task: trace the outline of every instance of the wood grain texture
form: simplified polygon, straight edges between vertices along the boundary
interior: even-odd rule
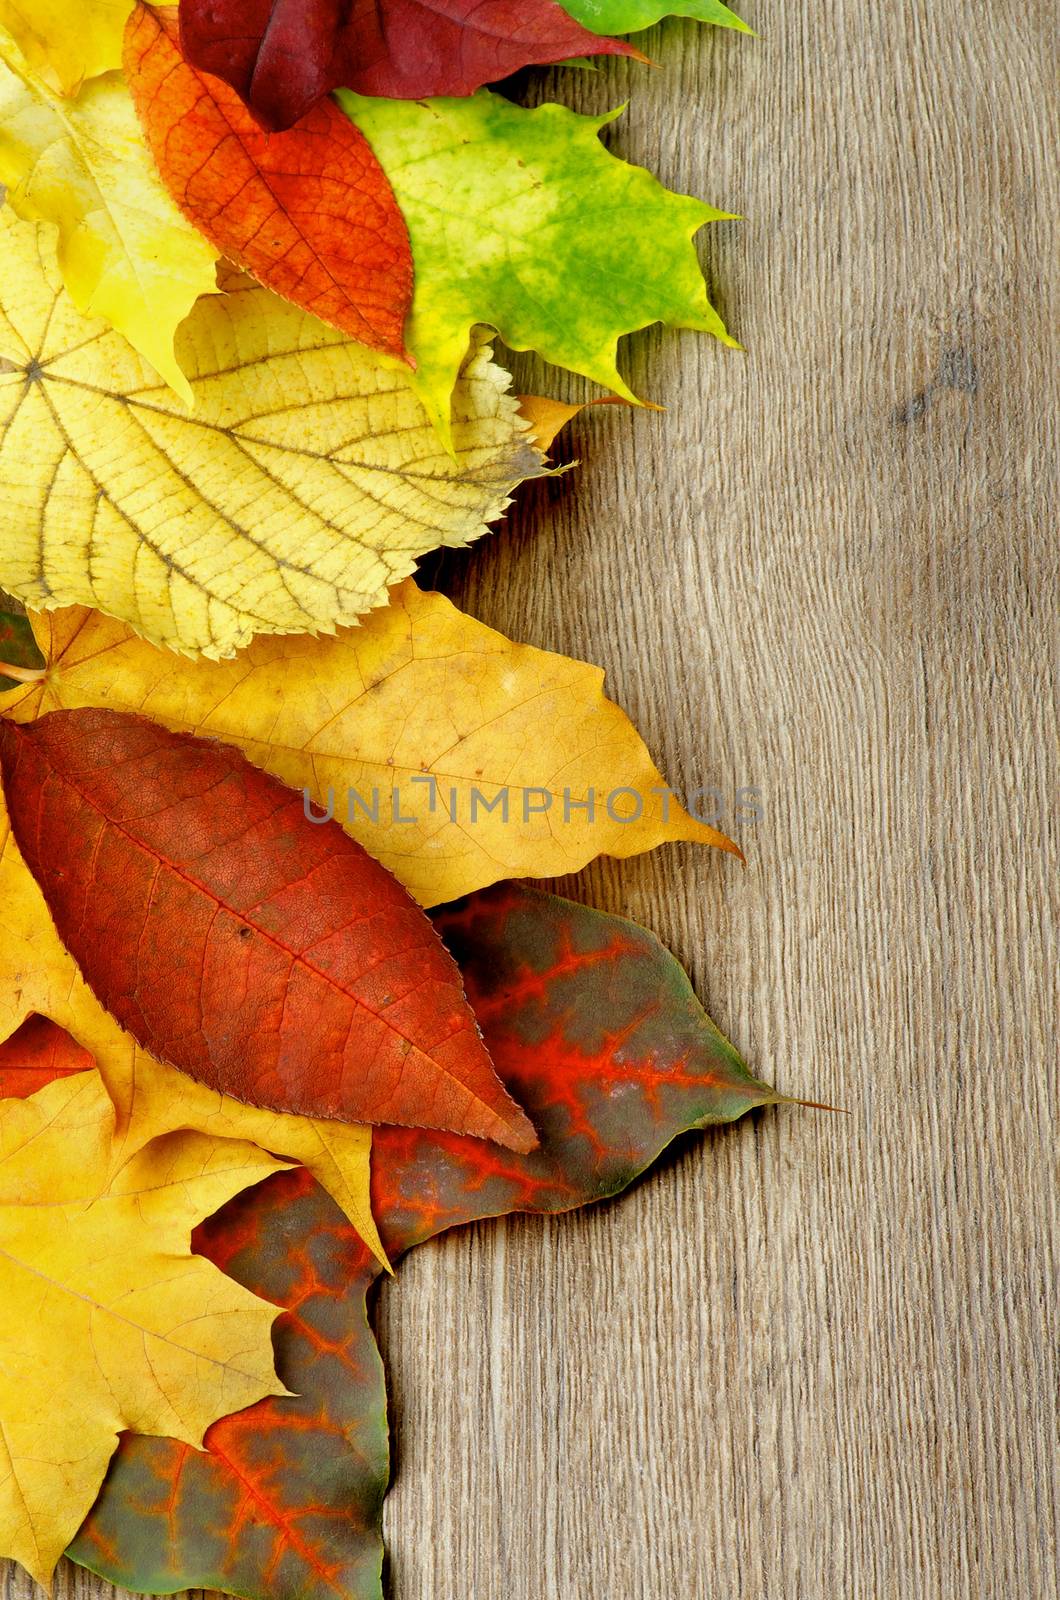
[[[417,1251],[382,1297],[378,1317],[392,1381],[398,1472],[387,1515],[392,1600],[1035,1600],[1058,1593],[1056,1442],[1057,601],[1056,444],[1048,266],[1055,246],[1050,3],[1032,0],[875,7],[853,0],[782,6],[758,0],[741,8],[764,36],[757,42],[674,23],[645,37],[662,72],[617,66],[535,83],[593,111],[636,93],[611,146],[748,220],[714,229],[705,249],[718,300],[748,353],[736,356],[695,335],[641,335],[629,351],[634,384],[669,407],[667,416],[602,409],[574,425],[578,475],[534,488],[505,532],[444,569],[450,593],[508,633],[599,661],[678,788],[759,786],[765,819],[742,831],[749,867],[683,847],[584,874],[566,890],[644,920],[685,960],[716,1020],[783,1089],[849,1107],[848,1117],[788,1110],[691,1143],[621,1202],[573,1219],[487,1224]],[[67,1567],[55,1586],[60,1600],[102,1600],[115,1590]],[[33,1586],[9,1571],[2,1593],[25,1600]]]

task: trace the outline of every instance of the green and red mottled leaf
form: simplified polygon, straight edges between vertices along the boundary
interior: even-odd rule
[[[195,1247],[237,1281],[289,1309],[273,1328],[277,1365],[294,1397],[262,1403],[212,1426],[199,1453],[173,1440],[124,1435],[96,1506],[69,1552],[76,1561],[132,1590],[162,1595],[192,1585],[265,1600],[364,1600],[381,1595],[381,1511],[390,1472],[384,1370],[367,1318],[365,1294],[379,1269],[336,1205],[303,1169],[277,1175],[285,1181],[260,1185],[253,1205],[226,1208],[196,1232]]]
[[[203,1585],[260,1600],[380,1600],[380,1515],[388,1475],[384,1380],[365,1317],[365,1292],[377,1269],[332,1203],[302,1173],[283,1173],[233,1202],[197,1233],[197,1246],[239,1282],[289,1308],[276,1327],[277,1371],[297,1397],[268,1401],[211,1428],[203,1455],[157,1439],[124,1439],[98,1502],[70,1552],[75,1560],[125,1587],[157,1594]],[[755,1078],[705,1015],[679,965],[645,929],[533,889],[504,884],[435,913],[436,924],[453,946],[502,1079],[522,1096],[541,1130],[541,1149],[520,1157],[467,1138],[390,1128],[377,1130],[373,1152],[373,1208],[391,1256],[457,1224],[509,1211],[556,1212],[597,1200],[624,1188],[676,1135],[783,1099]]]
[[[226,84],[195,69],[181,53],[176,10],[137,4],[125,34],[124,67],[139,119],[159,172],[176,204],[215,248],[270,289],[366,345],[405,359],[404,325],[412,295],[413,264],[408,232],[390,184],[364,136],[325,98],[295,130],[269,138]]]
[[[463,990],[460,974],[428,919],[404,888],[336,823],[309,821],[302,796],[255,767],[231,745],[166,730],[148,719],[100,708],[54,712],[24,726],[0,718],[0,766],[12,832],[66,946],[95,995],[149,1054],[248,1104],[351,1122],[425,1123],[531,1149],[535,1131],[498,1080]]]
[[[484,84],[500,80],[523,67],[600,53],[640,55],[622,42],[601,38],[574,21],[554,0],[180,0],[181,37],[187,58],[204,72],[215,75],[233,87],[267,128],[288,129],[334,88],[346,87],[367,95],[404,99],[469,95]]]
[[[542,1142],[537,1152],[514,1159],[479,1142],[388,1127],[379,1130],[373,1150],[373,1206],[389,1254],[397,1254],[449,1227],[475,1219],[517,1211],[554,1213],[608,1197],[627,1187],[680,1132],[734,1119],[783,1098],[751,1075],[736,1050],[708,1020],[681,966],[648,931],[633,923],[518,884],[503,884],[436,911],[433,920],[461,969],[466,991],[504,1084],[528,1109]]]
[[[390,1472],[383,1367],[366,1317],[365,1294],[380,1267],[342,1213],[305,1169],[293,1169],[245,1194],[252,1205],[227,1207],[195,1231],[194,1247],[241,1284],[258,1283],[257,1293],[289,1309],[273,1328],[278,1357],[296,1394],[277,1403],[266,1401],[215,1424],[207,1433],[205,1454],[175,1440],[126,1434],[105,1489],[70,1553],[80,1562],[144,1592],[165,1593],[184,1586],[177,1562],[192,1562],[198,1583],[248,1596],[378,1595],[382,1554],[379,1519]],[[32,1016],[0,1048],[0,1098],[25,1098],[54,1079],[91,1068],[93,1059],[69,1034],[45,1017]],[[126,1497],[135,1484],[135,1511]]]

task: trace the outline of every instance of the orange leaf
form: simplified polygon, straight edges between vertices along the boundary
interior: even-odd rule
[[[407,358],[402,333],[412,294],[413,264],[407,229],[389,183],[364,137],[329,99],[319,103],[295,130],[270,136],[263,132],[231,88],[191,67],[181,53],[177,11],[137,4],[125,33],[124,66],[141,124],[165,184],[185,215],[221,253],[240,265],[265,286],[368,346]]]
[[[43,893],[58,932],[97,998],[145,1050],[213,1088],[253,1105],[354,1122],[418,1123],[494,1139],[522,1152],[537,1146],[532,1126],[500,1085],[464,994],[458,969],[423,913],[399,884],[334,822],[309,821],[302,796],[276,782],[227,745],[168,732],[142,717],[88,709],[54,713],[24,727],[0,718],[0,766],[13,835]]]
[[[69,1034],[45,1017],[34,1014],[29,1016],[9,1038],[0,1044],[0,1098],[26,1098],[54,1080],[90,1069],[95,1065],[91,1054],[74,1040]]]

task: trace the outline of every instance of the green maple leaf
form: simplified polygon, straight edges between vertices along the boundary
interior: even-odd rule
[[[560,0],[564,10],[589,30],[604,35],[626,34],[650,27],[666,16],[680,16],[749,33],[754,31],[719,0],[651,0]]]
[[[527,110],[485,90],[469,98],[411,102],[361,97],[342,90],[337,100],[369,139],[397,195],[411,235],[417,280],[406,342],[418,365],[413,384],[442,433],[447,431],[451,393],[474,324],[490,324],[513,349],[529,349],[634,401],[616,366],[618,338],[656,322],[710,332],[728,345],[736,346],[710,302],[692,239],[702,225],[729,216],[691,197],[670,193],[649,173],[613,157],[599,141],[600,131],[620,113],[588,118],[551,103]]]

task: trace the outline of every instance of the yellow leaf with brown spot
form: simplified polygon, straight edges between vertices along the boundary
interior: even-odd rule
[[[198,1447],[212,1422],[285,1390],[275,1375],[271,1331],[278,1310],[190,1251],[191,1230],[236,1194],[282,1166],[250,1143],[186,1133],[154,1140],[132,1155],[115,1152],[113,1106],[97,1071],[55,1081],[29,1098],[0,1100],[0,1554],[17,1559],[43,1585],[91,1508],[122,1430],[167,1437]]]

